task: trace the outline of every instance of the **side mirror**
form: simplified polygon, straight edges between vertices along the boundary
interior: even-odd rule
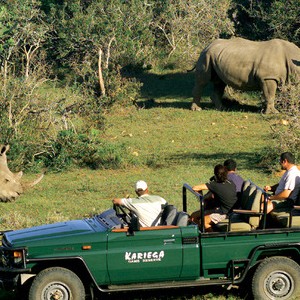
[[[135,231],[139,231],[140,229],[139,218],[137,216],[133,215],[131,218],[129,226],[127,233],[127,236],[131,236],[135,234],[134,233]]]

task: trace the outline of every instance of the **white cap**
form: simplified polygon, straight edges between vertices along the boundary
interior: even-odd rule
[[[142,180],[138,180],[140,181],[137,181],[135,185],[135,189],[136,191],[140,190],[145,191],[148,187],[146,182]]]

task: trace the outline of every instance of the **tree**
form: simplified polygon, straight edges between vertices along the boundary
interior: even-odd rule
[[[271,29],[273,37],[285,39],[295,43],[300,47],[300,7],[299,2],[295,1],[286,1],[280,0],[273,2],[270,9],[270,13],[266,17]]]
[[[288,40],[299,45],[300,43],[300,7],[298,1],[272,0],[267,0],[263,1],[259,0],[234,0],[230,14],[235,24],[237,34],[253,40],[268,40],[272,38],[280,38]]]
[[[227,15],[228,8],[230,7],[231,1],[227,0],[187,0],[170,0],[162,2],[156,2],[156,6],[154,12],[154,18],[152,25],[155,30],[157,41],[161,45],[167,47],[169,56],[176,53],[186,57],[190,56],[194,58],[199,52],[199,47],[203,47],[216,38],[223,36],[230,36],[234,35],[234,31],[233,24],[230,20]]]
[[[15,66],[11,71],[18,75],[22,74],[26,78],[28,78],[30,73],[30,68],[34,58],[38,51],[46,41],[49,27],[44,21],[43,19],[45,15],[40,9],[41,1],[31,0],[20,1],[12,0],[13,1],[8,1],[0,6],[0,25],[2,30],[0,37],[2,47],[0,48],[1,62],[1,72],[3,77],[7,78],[9,71],[10,73],[9,66]]]
[[[98,90],[100,95],[110,93],[109,83],[110,79],[110,71],[115,77],[117,69],[130,64],[137,64],[147,58],[147,46],[153,42],[152,36],[149,27],[152,15],[148,11],[148,6],[143,2],[137,0],[127,1],[98,1],[83,4],[79,1],[66,1],[61,5],[54,5],[52,11],[52,21],[57,20],[61,20],[56,24],[54,40],[55,49],[53,53],[55,60],[61,63],[61,65],[70,69],[80,78],[76,79],[82,81],[85,86],[94,88],[98,82]],[[104,88],[106,84],[109,88]]]

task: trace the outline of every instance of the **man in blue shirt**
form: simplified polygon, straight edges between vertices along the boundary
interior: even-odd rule
[[[236,173],[237,165],[236,161],[232,159],[228,159],[226,160],[225,160],[223,165],[224,165],[228,172],[227,176],[228,180],[232,181],[235,184],[237,193],[241,193],[244,180],[241,176]]]

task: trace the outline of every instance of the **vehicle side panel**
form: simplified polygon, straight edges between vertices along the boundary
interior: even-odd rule
[[[279,255],[288,248],[295,250],[295,254],[299,256],[299,251],[300,245],[296,246],[300,241],[300,232],[278,232],[257,231],[252,233],[226,234],[213,235],[207,234],[202,234],[201,239],[201,261],[203,273],[202,276],[210,278],[229,277],[230,265],[232,261],[245,261],[248,259],[252,258],[252,265],[258,260],[266,256]]]

